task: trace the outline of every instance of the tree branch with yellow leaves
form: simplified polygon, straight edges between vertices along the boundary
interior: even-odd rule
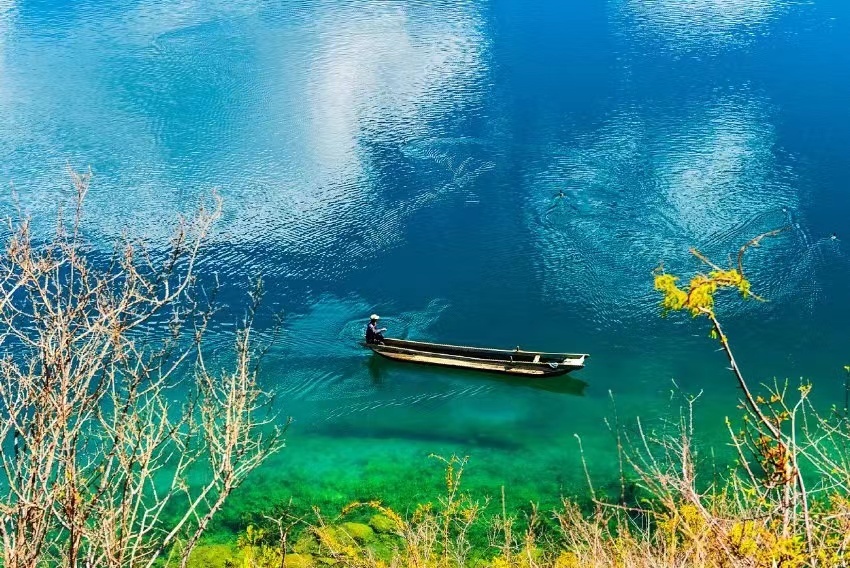
[[[781,228],[758,235],[740,247],[735,264],[727,268],[720,267],[696,249],[690,249],[691,253],[710,268],[707,274],[699,273],[693,276],[685,289],[678,286],[679,277],[664,272],[663,267],[656,270],[654,280],[655,288],[663,294],[662,307],[665,312],[687,311],[694,317],[705,316],[712,324],[712,337],[718,339],[729,360],[730,368],[744,394],[745,405],[758,433],[754,449],[758,454],[769,483],[779,484],[783,493],[783,524],[785,532],[789,531],[790,524],[797,508],[801,508],[809,555],[814,556],[812,529],[806,487],[798,462],[798,449],[794,432],[787,434],[782,431],[783,417],[767,415],[762,409],[759,397],[754,396],[736,360],[728,339],[715,312],[715,295],[723,289],[736,289],[743,299],[753,298],[760,301],[765,301],[752,292],[750,282],[745,275],[743,264],[745,253],[751,248],[760,246],[763,239],[778,235],[788,228]],[[804,399],[809,391],[801,391]]]

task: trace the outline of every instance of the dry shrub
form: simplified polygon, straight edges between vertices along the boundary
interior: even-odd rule
[[[54,232],[44,237],[34,235],[30,219],[22,214],[9,221],[4,253],[0,260],[0,441],[4,448],[0,464],[0,564],[7,568],[51,566],[133,567],[157,565],[166,556],[184,567],[191,551],[229,495],[265,458],[282,447],[282,429],[268,425],[267,396],[256,383],[256,357],[250,331],[262,289],[257,287],[235,339],[233,363],[223,369],[208,368],[202,342],[214,308],[197,284],[196,261],[206,237],[222,208],[217,196],[213,208],[200,207],[193,217],[180,220],[170,242],[156,249],[142,241],[124,236],[105,260],[85,238],[81,212],[92,174],[71,173],[76,191],[70,221],[61,212]]]

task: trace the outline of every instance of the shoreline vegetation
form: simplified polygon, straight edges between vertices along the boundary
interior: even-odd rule
[[[283,449],[287,421],[267,413],[271,395],[258,388],[256,378],[263,350],[251,333],[262,295],[261,282],[249,294],[245,314],[234,336],[235,363],[214,372],[203,347],[204,334],[217,311],[214,286],[204,290],[194,266],[204,242],[221,209],[220,201],[180,223],[170,243],[163,248],[123,236],[107,259],[97,257],[86,238],[81,214],[91,175],[70,172],[76,190],[69,221],[61,213],[54,233],[44,240],[34,236],[26,215],[10,220],[0,270],[0,315],[4,356],[0,364],[0,435],[3,445],[0,480],[4,490],[0,504],[0,565],[11,568],[59,566],[259,568],[340,566],[386,568],[644,566],[845,566],[850,559],[850,421],[846,407],[819,413],[809,401],[812,384],[780,382],[755,388],[738,368],[732,346],[715,311],[716,297],[726,289],[760,302],[744,272],[744,255],[783,230],[761,234],[744,245],[728,269],[715,264],[695,249],[690,252],[706,268],[681,285],[681,279],[659,268],[653,276],[665,316],[681,311],[703,325],[729,358],[729,369],[743,396],[725,422],[737,460],[708,477],[697,466],[705,461],[692,420],[699,397],[679,392],[680,410],[667,431],[646,430],[640,420],[629,430],[613,420],[612,458],[621,469],[617,496],[598,491],[585,464],[589,502],[564,499],[554,511],[532,504],[521,511],[508,511],[505,487],[498,499],[468,493],[464,484],[467,456],[430,456],[444,471],[444,492],[400,512],[377,500],[353,502],[336,513],[281,502],[255,514],[234,542],[212,542],[208,530],[233,492],[271,455]]]
[[[210,229],[221,213],[221,201],[215,194],[213,208],[200,207],[192,218],[180,219],[169,243],[152,244],[123,235],[104,259],[86,238],[82,213],[92,174],[70,171],[74,191],[69,216],[61,207],[54,231],[46,237],[35,234],[30,219],[22,213],[8,221],[4,252],[0,262],[0,439],[4,448],[0,465],[0,535],[1,565],[8,568],[52,566],[130,566],[187,565],[188,557],[234,490],[265,460],[283,447],[286,420],[277,424],[266,412],[271,397],[257,387],[257,358],[261,354],[251,332],[262,294],[261,284],[249,293],[247,307],[233,337],[233,360],[223,366],[202,347],[208,326],[217,310],[214,288],[204,290],[198,283],[196,261]]]

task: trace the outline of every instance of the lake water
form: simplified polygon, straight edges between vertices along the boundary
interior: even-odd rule
[[[755,290],[770,302],[740,302],[730,296],[718,311],[751,381],[812,379],[818,402],[844,404],[843,365],[850,363],[850,196],[850,5],[842,0],[622,0],[570,2],[324,0],[320,1],[0,1],[0,175],[44,228],[50,226],[55,204],[70,189],[64,167],[92,168],[96,176],[88,202],[88,231],[104,247],[124,226],[153,240],[167,238],[173,219],[218,187],[226,208],[202,263],[227,284],[226,302],[237,307],[250,276],[265,275],[268,307],[285,310],[285,335],[269,354],[262,377],[281,413],[294,417],[286,448],[243,487],[227,514],[227,527],[238,528],[241,513],[293,498],[331,512],[352,499],[381,496],[400,507],[433,494],[443,475],[428,453],[470,455],[469,488],[494,497],[503,484],[512,502],[554,504],[560,494],[581,494],[586,489],[576,436],[581,438],[592,477],[603,488],[617,479],[616,447],[606,424],[616,417],[629,429],[638,415],[653,429],[679,412],[673,380],[684,393],[703,393],[696,410],[701,447],[725,451],[724,416],[737,416],[735,383],[704,322],[684,317],[661,318],[650,275],[656,266],[689,273],[699,267],[687,252],[693,245],[721,263],[744,242],[763,231],[788,225],[791,229],[747,254],[747,267]],[[444,342],[592,353],[587,368],[568,378],[531,386],[481,375],[381,362],[357,345],[371,312],[378,312],[391,335]],[[3,214],[12,212],[11,191],[0,194]],[[227,340],[226,320],[210,343]]]

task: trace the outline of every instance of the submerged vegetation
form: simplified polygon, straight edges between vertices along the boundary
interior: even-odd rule
[[[10,222],[0,270],[0,317],[4,358],[0,362],[0,436],[4,448],[0,471],[0,566],[20,568],[43,566],[173,566],[249,568],[333,566],[443,568],[469,566],[517,567],[642,566],[842,566],[850,562],[850,429],[846,407],[819,414],[810,402],[811,384],[775,383],[757,393],[741,372],[715,310],[718,294],[727,289],[760,301],[744,271],[744,253],[780,231],[760,235],[740,248],[735,264],[723,269],[694,249],[692,254],[710,269],[681,286],[679,278],[660,269],[653,275],[664,313],[685,312],[708,323],[742,392],[741,416],[725,420],[736,459],[724,472],[701,475],[692,416],[699,397],[681,393],[680,413],[668,432],[647,431],[638,419],[634,428],[612,427],[621,471],[618,496],[598,492],[589,473],[587,502],[563,499],[557,509],[544,510],[533,503],[520,512],[507,510],[505,488],[497,500],[465,490],[466,456],[432,457],[445,470],[444,493],[401,511],[377,500],[353,502],[334,514],[290,503],[274,504],[255,514],[234,543],[203,539],[231,493],[272,453],[283,448],[283,430],[265,412],[269,397],[256,386],[257,356],[250,334],[263,288],[255,289],[235,338],[235,364],[213,372],[202,341],[215,309],[212,291],[199,287],[195,261],[221,205],[182,222],[166,250],[125,238],[108,259],[97,259],[84,237],[80,216],[90,176],[72,173],[76,189],[75,213],[69,222],[60,217],[55,234],[42,242],[34,237],[27,217]]]
[[[658,269],[654,285],[661,294],[664,313],[684,311],[709,321],[712,334],[728,357],[731,371],[743,393],[742,416],[725,420],[737,459],[723,473],[701,476],[692,416],[699,397],[681,394],[681,411],[670,432],[647,432],[639,419],[632,433],[615,427],[617,456],[622,466],[619,497],[609,498],[594,490],[591,475],[587,477],[590,500],[584,504],[565,498],[557,509],[544,511],[532,504],[520,515],[506,512],[504,488],[499,502],[464,492],[461,482],[468,458],[440,458],[445,469],[445,492],[431,501],[416,504],[404,515],[377,501],[351,503],[330,520],[316,509],[309,515],[295,515],[288,509],[259,515],[234,545],[200,546],[189,562],[195,567],[288,567],[329,566],[438,568],[468,566],[517,567],[643,566],[760,567],[845,566],[850,560],[850,422],[845,408],[819,414],[808,400],[812,386],[806,382],[791,390],[789,383],[775,383],[757,394],[742,374],[714,308],[718,294],[725,289],[734,289],[744,298],[760,299],[753,291],[742,266],[745,253],[780,230],[755,237],[739,250],[736,264],[723,269],[694,249],[691,253],[711,270],[694,275],[684,289],[678,285],[679,278]]]

